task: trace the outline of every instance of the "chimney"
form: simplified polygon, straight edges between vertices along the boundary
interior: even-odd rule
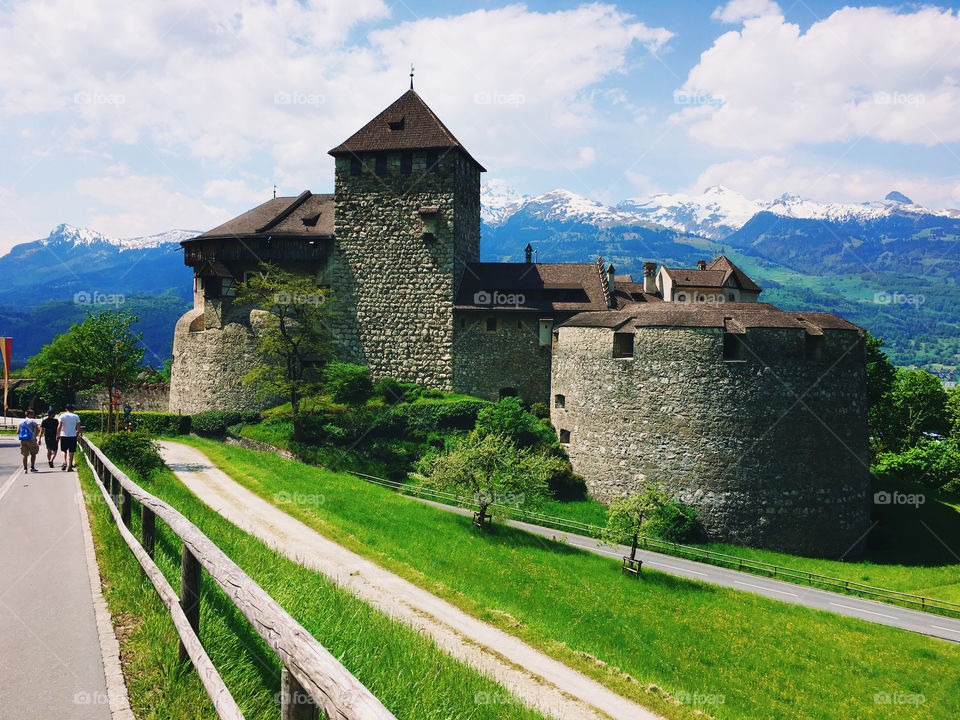
[[[643,282],[644,286],[643,289],[644,293],[651,294],[657,293],[656,277],[657,273],[657,263],[653,262],[644,262],[643,268],[644,278]]]
[[[533,250],[532,245],[528,243],[525,249],[525,260],[527,264],[531,264],[532,260],[532,256]]]
[[[615,269],[613,264],[611,263],[607,271],[609,288],[611,295],[615,292]]]
[[[697,265],[697,269],[700,270],[706,270],[707,266],[707,262],[704,260],[698,260]]]

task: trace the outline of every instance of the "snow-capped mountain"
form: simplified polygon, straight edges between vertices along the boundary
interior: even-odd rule
[[[89,246],[104,244],[115,246],[121,250],[156,248],[166,245],[178,245],[181,241],[199,235],[197,231],[179,230],[172,230],[147,236],[128,238],[112,238],[93,230],[85,228],[80,228],[64,223],[55,227],[47,237],[38,241],[45,247],[55,248]]]
[[[960,216],[959,210],[930,210],[897,191],[890,192],[882,201],[858,203],[821,202],[786,193],[770,201],[753,200],[736,191],[720,186],[709,187],[701,195],[657,193],[648,197],[624,200],[613,207],[566,190],[557,189],[535,197],[523,196],[500,180],[491,180],[485,185],[481,195],[483,221],[490,227],[501,226],[515,215],[551,222],[578,222],[597,226],[628,223],[654,223],[678,231],[720,240],[737,231],[760,212],[768,212],[778,216],[799,219],[811,219],[845,223],[850,222],[864,223],[894,216],[904,217],[930,215],[954,218]]]

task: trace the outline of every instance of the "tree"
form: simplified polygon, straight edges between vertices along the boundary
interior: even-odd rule
[[[255,387],[260,397],[282,396],[290,401],[293,426],[293,439],[300,441],[303,436],[302,400],[320,390],[323,366],[334,356],[333,342],[326,324],[332,304],[332,296],[329,290],[318,288],[314,276],[296,275],[271,264],[262,264],[259,273],[251,277],[237,292],[236,302],[260,311],[251,317],[256,339],[256,349],[260,364],[244,376],[243,381]]]
[[[558,448],[557,436],[553,429],[525,409],[518,397],[505,397],[498,402],[483,408],[478,415],[474,433],[481,438],[490,434],[498,434],[507,436],[521,448],[537,449]]]
[[[897,383],[893,393],[893,401],[901,428],[899,433],[901,449],[913,447],[928,433],[947,434],[950,428],[947,416],[947,404],[948,396],[939,379],[924,370],[914,368],[898,373]]]
[[[884,343],[883,339],[872,335],[868,331],[865,341],[867,394],[868,404],[868,422],[869,432],[875,452],[889,450],[899,443],[895,440],[900,434],[901,425],[898,419],[893,395],[898,379],[898,371],[881,348]]]
[[[960,444],[960,387],[955,387],[950,391],[948,399],[946,403],[946,410],[947,420],[950,426],[950,434],[952,438],[956,443]]]
[[[471,495],[479,507],[479,523],[482,527],[491,504],[538,506],[547,495],[549,477],[560,469],[562,460],[519,448],[503,434],[490,434],[482,437],[473,436],[462,442],[451,451],[442,454],[430,453],[421,460],[420,470],[426,477],[427,486],[450,492],[465,492]]]
[[[109,405],[108,427],[113,427],[114,404],[112,399],[112,388],[122,389],[134,383],[142,369],[143,348],[138,347],[142,335],[131,332],[131,325],[137,321],[136,317],[126,311],[108,311],[96,315],[90,314],[80,323],[72,325],[67,333],[58,335],[28,362],[27,371],[36,379],[32,386],[38,394],[44,397],[59,397],[65,392],[71,396],[80,391],[104,389],[111,393],[111,401]]]
[[[620,544],[625,536],[632,536],[632,543],[630,559],[635,560],[639,536],[644,535],[644,530],[654,513],[672,501],[668,493],[658,489],[649,487],[638,493],[616,497],[610,504],[607,525],[601,533],[601,542],[614,547]]]

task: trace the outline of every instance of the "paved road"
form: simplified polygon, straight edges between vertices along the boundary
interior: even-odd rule
[[[42,472],[24,475],[20,469],[19,443],[14,435],[0,433],[0,720],[22,720],[26,718],[63,718],[71,720],[109,720],[110,716],[103,660],[91,594],[75,475],[42,465]]]
[[[907,630],[960,643],[960,620],[912,610],[847,595],[766,578],[752,574],[639,549],[636,556],[643,561],[644,566],[673,575],[758,594],[774,599]],[[620,558],[631,550],[628,546],[621,546],[616,549],[602,545],[594,539],[518,521],[510,520],[508,524],[531,533],[550,538],[565,538],[567,544],[604,556]],[[472,511],[427,500],[421,500],[432,506],[472,517]]]

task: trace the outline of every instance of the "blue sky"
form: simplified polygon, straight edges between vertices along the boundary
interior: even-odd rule
[[[894,188],[933,208],[960,207],[960,21],[955,7],[880,3],[846,8],[839,3],[736,0],[729,2],[444,2],[365,0],[339,2],[168,0],[163,3],[51,0],[0,4],[0,249],[45,235],[61,221],[119,236],[135,236],[173,228],[206,229],[268,198],[275,183],[283,194],[332,191],[332,163],[327,152],[404,91],[411,60],[415,64],[417,90],[493,177],[531,195],[562,187],[608,203],[661,191],[695,193],[719,183],[761,200],[788,192],[820,200],[859,201],[878,199]]]

